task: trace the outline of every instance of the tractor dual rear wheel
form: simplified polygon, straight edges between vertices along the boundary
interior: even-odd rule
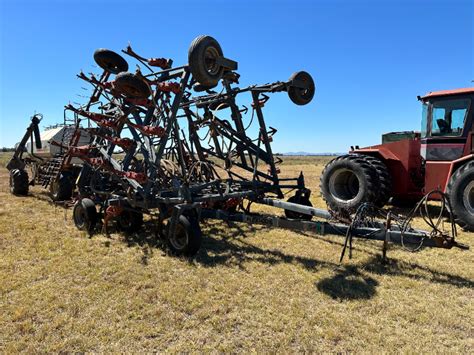
[[[447,188],[447,193],[449,197],[452,210],[457,224],[467,231],[474,231],[474,161],[471,161],[462,166],[454,172],[449,181]]]
[[[329,208],[337,212],[355,212],[359,206],[365,203],[372,203],[378,206],[382,206],[389,200],[391,187],[390,176],[386,167],[383,162],[374,157],[358,154],[348,154],[336,158],[329,162],[324,169],[321,176],[320,185],[321,193]]]

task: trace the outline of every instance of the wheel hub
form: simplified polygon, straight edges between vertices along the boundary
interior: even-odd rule
[[[208,47],[205,52],[205,62],[207,71],[212,75],[215,75],[219,73],[220,67],[217,62],[217,58],[219,57],[219,53],[217,49],[213,47]]]

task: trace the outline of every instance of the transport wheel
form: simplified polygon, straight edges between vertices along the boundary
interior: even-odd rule
[[[290,82],[294,80],[303,83],[307,88],[302,88],[294,86],[290,86],[288,89],[288,94],[290,98],[295,104],[300,105],[305,105],[312,101],[315,91],[315,85],[313,80],[310,74],[304,71],[300,71],[293,74],[289,79]]]
[[[136,76],[135,74],[127,72],[122,72],[115,77],[114,85],[115,89],[123,94],[128,97],[133,98],[141,98],[143,99],[148,98],[151,94],[151,90],[148,84],[142,79]]]
[[[10,171],[10,190],[12,194],[20,196],[24,196],[28,195],[29,185],[29,181],[28,174],[25,170],[21,169],[14,169]]]
[[[359,155],[349,154],[335,158],[327,164],[322,173],[320,181],[320,189],[323,197],[330,209],[336,211],[353,212],[362,204],[367,202],[374,203],[378,193],[375,168]]]
[[[391,196],[392,188],[392,180],[389,172],[387,167],[383,161],[378,158],[372,156],[364,155],[358,155],[363,159],[369,163],[375,170],[376,174],[375,173],[377,188],[377,195],[373,203],[379,207],[385,206],[388,202]]]
[[[208,89],[215,87],[223,76],[224,68],[217,63],[217,59],[223,56],[223,52],[218,42],[212,36],[202,35],[194,39],[190,46],[188,53],[188,61],[191,72],[194,78],[202,87],[206,87]]]
[[[117,219],[117,225],[120,230],[124,232],[129,233],[135,232],[140,230],[143,224],[143,214],[140,212],[126,209],[120,214]]]
[[[71,199],[73,192],[74,188],[73,177],[71,173],[65,171],[60,174],[59,178],[54,180],[50,185],[50,193],[53,201],[65,201]]]
[[[287,202],[298,204],[305,206],[309,206],[312,207],[312,203],[310,202],[309,198],[301,194],[297,194],[289,198]],[[306,220],[308,221],[312,219],[312,215],[309,215],[296,212],[288,210],[285,210],[285,216],[290,219],[297,219]]]
[[[78,201],[77,201],[74,207],[73,212],[73,219],[76,226],[79,230],[91,232],[94,228],[98,220],[98,216],[94,201],[88,198],[84,198]]]
[[[447,193],[449,197],[453,214],[454,214],[456,223],[464,229],[468,231],[474,231],[474,161],[471,161],[462,166],[454,172],[449,181],[447,189]]]
[[[103,69],[113,74],[117,74],[121,72],[126,72],[128,69],[128,64],[124,58],[120,55],[113,51],[103,48],[99,48],[94,53],[94,59],[97,64]]]
[[[168,223],[167,238],[168,245],[172,253],[176,255],[190,257],[196,254],[200,247],[202,239],[202,233],[200,228],[198,219],[195,217],[181,215],[176,224],[176,232],[172,236],[169,230],[170,223]]]

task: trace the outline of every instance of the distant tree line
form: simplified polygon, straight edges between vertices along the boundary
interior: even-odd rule
[[[16,149],[12,148],[2,147],[1,150],[3,152],[12,152]]]

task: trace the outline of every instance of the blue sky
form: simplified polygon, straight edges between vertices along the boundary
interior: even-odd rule
[[[226,56],[239,61],[239,72],[242,76],[241,85],[285,80],[296,70],[306,70],[313,75],[317,88],[315,98],[308,106],[295,106],[284,93],[274,94],[265,108],[267,124],[278,129],[274,142],[274,151],[343,152],[356,143],[361,146],[379,143],[381,133],[398,130],[420,129],[421,108],[415,96],[434,90],[473,86],[474,1],[430,1],[426,0],[396,1],[289,1],[158,1],[44,1],[0,0],[0,146],[11,146],[19,140],[35,110],[44,114],[44,125],[62,122],[63,106],[69,102],[82,101],[76,94],[83,95],[82,84],[75,76],[82,68],[85,72],[94,70],[92,55],[96,48],[104,47],[119,51],[130,41],[134,49],[148,57],[171,57],[177,65],[186,63],[188,45],[197,35],[208,34],[218,39]]]

